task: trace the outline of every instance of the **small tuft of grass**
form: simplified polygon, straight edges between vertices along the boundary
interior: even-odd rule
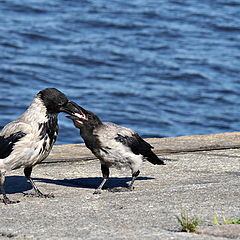
[[[200,223],[200,218],[197,216],[190,217],[189,215],[189,211],[187,210],[183,210],[180,216],[176,216],[176,217],[178,221],[181,226],[181,230],[184,232],[192,232],[190,233],[196,232],[197,229]]]

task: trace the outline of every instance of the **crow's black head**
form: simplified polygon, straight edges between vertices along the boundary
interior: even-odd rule
[[[72,113],[78,112],[78,110],[68,99],[63,93],[55,88],[46,88],[38,93],[38,95],[42,100],[49,113],[55,113],[64,112],[70,114],[74,114]]]
[[[83,126],[87,126],[92,127],[97,126],[100,124],[102,124],[101,120],[99,119],[97,115],[96,115],[92,112],[85,109],[81,107],[75,103],[72,104],[74,104],[77,109],[78,107],[78,112],[75,113],[70,116],[65,116],[73,120],[74,125],[78,128],[82,128]]]

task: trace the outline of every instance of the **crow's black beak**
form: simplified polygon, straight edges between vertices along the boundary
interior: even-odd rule
[[[79,120],[80,118],[76,116],[71,115],[69,116],[64,116],[66,117],[73,120]]]
[[[85,121],[88,120],[86,116],[83,111],[85,110],[77,104],[73,102],[69,102],[66,106],[65,110],[64,112],[69,114],[71,116],[65,116],[68,118],[73,120],[74,121],[79,121],[79,122],[83,120]]]
[[[75,113],[69,116],[65,116],[68,118],[72,120],[75,126],[75,127],[80,128],[83,126],[85,120],[86,121],[88,120],[85,114],[80,110],[80,112]]]
[[[81,110],[79,109],[77,104],[73,102],[69,101],[66,105],[60,107],[60,111],[68,114],[73,115],[76,113],[77,113],[81,114]]]

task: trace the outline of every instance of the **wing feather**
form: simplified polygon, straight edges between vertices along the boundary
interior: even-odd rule
[[[26,135],[27,134],[21,131],[17,131],[19,132],[14,133],[7,137],[1,136],[0,137],[0,159],[1,159],[5,158],[9,156],[13,149],[14,144],[20,140],[20,139]]]
[[[139,136],[137,133],[135,133],[131,136],[126,136],[119,134],[118,133],[116,138],[115,136],[115,140],[122,143],[124,145],[130,147],[130,148],[134,154],[138,155],[140,154],[144,156],[147,160],[153,164],[163,165],[164,163],[162,160],[157,157],[157,155],[152,152],[153,147]]]

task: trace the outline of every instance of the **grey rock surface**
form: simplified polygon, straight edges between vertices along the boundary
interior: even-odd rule
[[[22,168],[8,174],[6,180],[6,188],[9,198],[13,200],[21,200],[19,204],[9,205],[0,204],[1,221],[0,226],[0,239],[126,239],[177,239],[184,240],[190,239],[203,240],[240,239],[240,232],[239,225],[231,225],[213,226],[213,217],[217,216],[219,220],[224,216],[228,219],[240,218],[240,195],[239,191],[240,181],[240,149],[233,149],[171,153],[162,153],[158,155],[165,159],[166,166],[156,166],[144,161],[139,178],[135,181],[135,189],[131,192],[111,192],[106,189],[101,195],[93,195],[94,188],[98,186],[101,180],[100,164],[98,160],[81,161],[82,152],[84,159],[95,159],[83,146],[65,145],[67,146],[56,146],[52,154],[46,162],[37,166],[33,170],[32,176],[39,187],[44,193],[54,193],[55,198],[51,199],[31,198],[23,196],[22,192],[31,191],[31,185],[24,179]],[[199,229],[199,234],[180,232],[180,226],[176,219],[185,208],[189,210],[191,216],[198,215],[201,219],[201,225]],[[124,186],[130,181],[130,170],[121,170],[111,169],[109,181],[105,188]],[[57,162],[58,155],[64,161]],[[155,149],[159,148],[156,140]],[[51,163],[51,157],[55,160]]]

